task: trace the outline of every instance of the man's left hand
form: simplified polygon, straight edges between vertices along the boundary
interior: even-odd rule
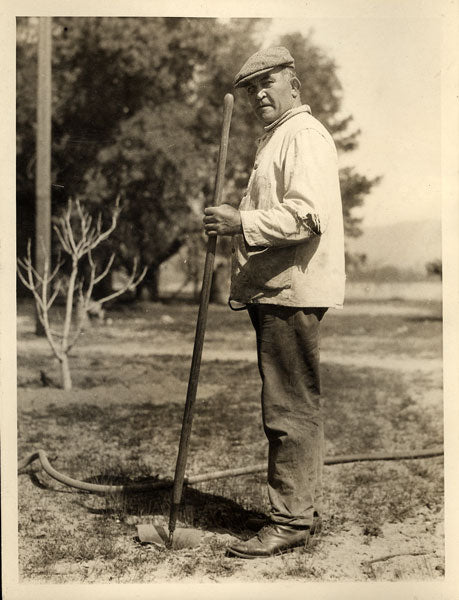
[[[204,210],[205,217],[204,215],[203,221],[206,234],[210,236],[221,235],[234,235],[242,232],[242,225],[239,211],[228,204],[223,204],[217,207],[209,207]]]

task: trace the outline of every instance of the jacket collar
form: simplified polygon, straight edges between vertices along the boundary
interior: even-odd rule
[[[275,121],[264,127],[265,132],[270,132],[275,129],[289,119],[297,114],[304,112],[311,114],[311,110],[309,105],[305,104],[298,107],[290,109],[284,113]]]

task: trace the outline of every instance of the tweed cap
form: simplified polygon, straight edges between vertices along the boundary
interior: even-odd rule
[[[287,48],[280,46],[276,46],[261,50],[252,55],[245,63],[236,76],[233,83],[235,88],[246,86],[249,80],[273,69],[277,67],[294,67],[294,60]]]

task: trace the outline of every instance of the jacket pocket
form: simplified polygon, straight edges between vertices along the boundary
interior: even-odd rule
[[[296,250],[295,246],[288,246],[280,248],[267,248],[261,251],[252,252],[248,250],[248,256],[247,261],[240,271],[240,276],[248,285],[251,289],[266,290],[279,290],[291,288],[292,270],[295,260],[295,254]]]

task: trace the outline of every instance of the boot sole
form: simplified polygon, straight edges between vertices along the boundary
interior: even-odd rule
[[[278,550],[270,554],[265,554],[261,555],[255,554],[250,554],[228,548],[225,554],[230,557],[237,557],[246,559],[269,558],[286,554],[294,552],[298,552],[305,548],[309,548],[311,546],[311,542],[309,541],[305,544],[300,544],[282,550]]]
[[[321,525],[321,521],[313,532],[311,528],[309,536],[305,542],[298,543],[297,545],[291,546],[282,550],[278,550],[270,554],[265,554],[261,555],[255,554],[249,554],[230,548],[226,549],[226,556],[233,557],[237,557],[247,559],[264,558],[268,558],[294,552],[299,552],[305,549],[311,549],[316,544],[319,533],[320,535]]]

